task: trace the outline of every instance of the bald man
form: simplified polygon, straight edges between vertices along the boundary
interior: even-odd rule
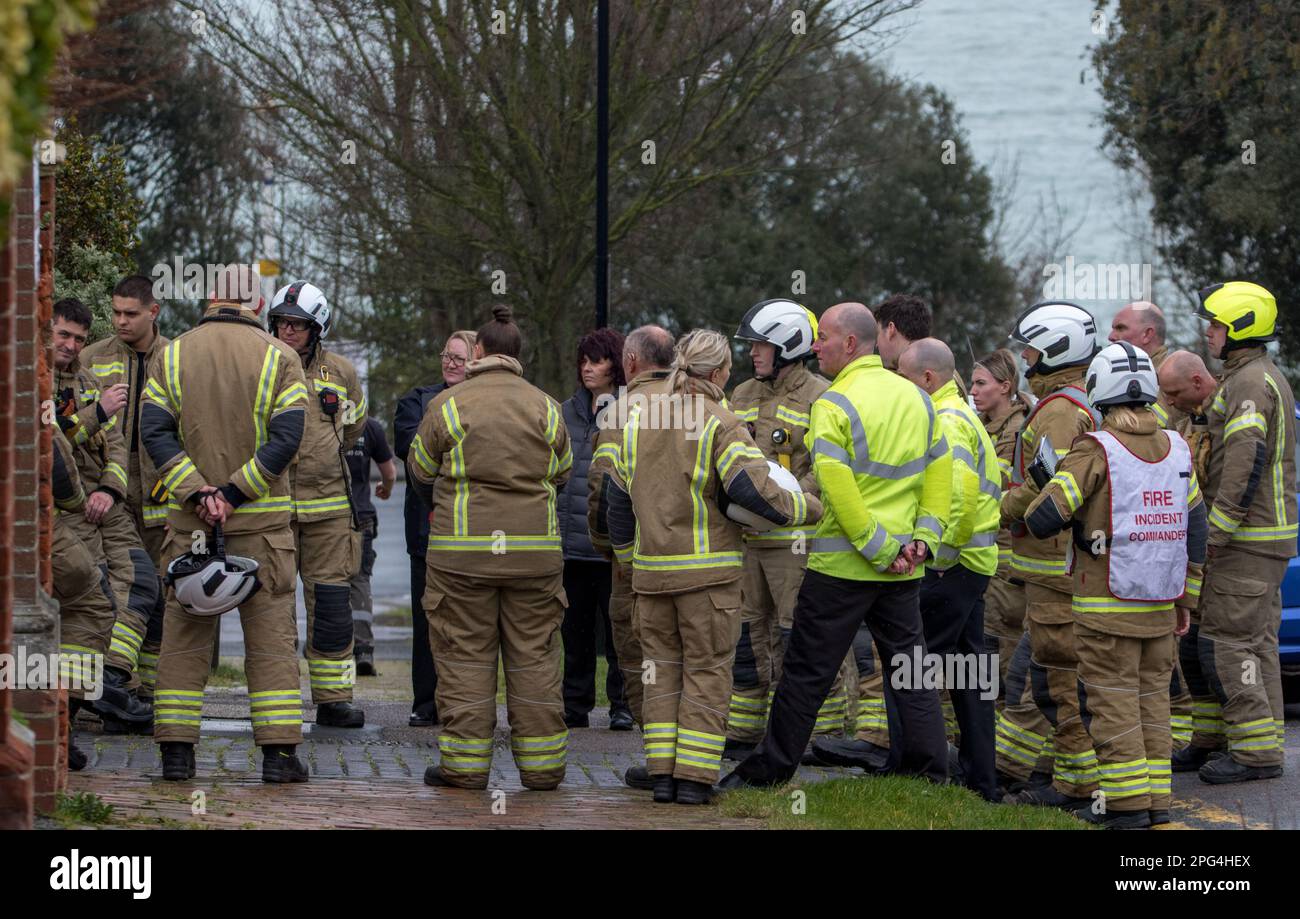
[[[763,741],[721,784],[722,789],[782,784],[795,774],[825,698],[860,625],[866,621],[879,645],[890,718],[898,728],[892,732],[891,766],[941,783],[947,779],[947,747],[938,695],[908,664],[926,651],[920,613],[920,565],[937,554],[951,501],[951,459],[927,396],[906,380],[888,371],[874,352],[877,330],[872,312],[858,302],[834,305],[822,317],[814,349],[824,373],[835,378],[826,393],[812,406],[809,436],[814,445],[814,470],[825,509],[813,540],[793,619],[793,627]]]
[[[1112,329],[1108,338],[1111,343],[1123,341],[1140,348],[1148,354],[1158,372],[1168,356],[1165,340],[1167,328],[1164,314],[1157,305],[1149,301],[1133,301],[1120,310],[1112,320]],[[1160,400],[1151,406],[1162,426],[1169,430],[1175,430],[1185,414],[1173,407],[1162,388]]]

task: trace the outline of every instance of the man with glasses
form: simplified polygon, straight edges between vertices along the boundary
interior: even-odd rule
[[[411,597],[413,630],[412,653],[412,674],[413,704],[408,724],[415,727],[429,727],[439,722],[435,699],[437,675],[428,638],[426,617],[422,605],[426,575],[426,555],[431,509],[425,505],[412,489],[407,488],[404,501],[407,549],[411,565]],[[428,405],[439,392],[464,380],[476,337],[475,332],[463,330],[451,333],[440,356],[443,382],[414,387],[399,399],[394,416],[394,438],[395,454],[405,464],[408,451]]]

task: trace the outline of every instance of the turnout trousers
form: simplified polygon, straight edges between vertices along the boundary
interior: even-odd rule
[[[1261,557],[1230,547],[1220,548],[1207,564],[1198,611],[1188,634],[1182,637],[1180,652],[1184,676],[1193,699],[1193,746],[1212,748],[1227,748],[1236,761],[1255,768],[1282,764],[1284,718],[1278,636],[1281,614],[1280,584],[1287,568],[1287,560]]]
[[[539,577],[502,579],[483,578],[429,567],[423,601],[438,672],[436,702],[442,725],[438,738],[441,776],[449,783],[464,788],[486,789],[490,774],[497,717],[498,666],[504,670],[506,702],[513,756],[525,788],[549,790],[559,785],[565,772],[568,732],[564,722],[562,684],[563,658],[560,630],[566,603],[561,573]]]
[[[1075,624],[1078,665],[1078,695],[1082,719],[1096,752],[1099,783],[1107,812],[1122,812],[1169,808],[1171,796],[1171,739],[1169,705],[1170,678],[1173,667],[1173,645],[1168,635],[1151,638],[1134,638],[1103,633]]]
[[[227,553],[258,560],[261,588],[229,616],[238,614],[243,634],[254,744],[295,745],[302,741],[302,701],[296,652],[295,545],[292,531],[287,527],[255,533],[226,534]],[[209,675],[211,651],[218,634],[221,616],[195,616],[185,612],[169,589],[155,698],[154,742],[198,743],[204,690]],[[191,549],[190,535],[170,534],[162,553],[167,563]]]
[[[756,548],[750,546],[745,549],[741,585],[741,629],[736,649],[727,730],[728,739],[755,744],[763,736],[773,690],[780,675],[785,650],[792,630],[794,613],[806,565],[806,555],[796,554],[787,547]],[[843,732],[847,703],[844,679],[841,672],[820,707],[814,730],[814,734],[834,734]]]
[[[890,715],[898,720],[897,772],[922,776],[937,782],[947,781],[947,747],[938,692],[934,689],[896,687],[894,656],[912,660],[917,650],[926,653],[919,605],[920,581],[887,582],[853,581],[808,570],[801,585],[792,632],[772,704],[767,733],[752,754],[735,771],[747,782],[758,785],[777,785],[793,777],[815,724],[817,713],[835,679],[861,625],[866,622],[881,652],[878,658]]]
[[[361,533],[353,529],[349,515],[319,520],[295,520],[293,528],[297,549],[298,570],[302,580],[307,619],[307,656],[312,700],[315,704],[352,700],[355,680],[355,662],[353,656],[353,626],[350,597],[350,582],[361,563]]]
[[[736,581],[716,587],[673,594],[637,594],[635,614],[648,677],[643,704],[643,733],[647,768],[652,776],[671,775],[679,779],[713,784],[717,779],[724,747],[735,650],[740,630],[740,583]]]

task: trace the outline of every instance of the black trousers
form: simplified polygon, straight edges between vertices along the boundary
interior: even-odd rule
[[[973,666],[958,668],[965,682],[964,688],[948,687],[961,737],[959,759],[964,776],[964,784],[988,800],[996,799],[994,698],[969,678],[991,676],[990,692],[995,691],[998,672],[995,659],[986,654],[984,646],[984,592],[991,578],[957,564],[940,575],[928,568],[921,584],[920,607],[926,645],[931,654],[961,656]]]
[[[423,556],[409,556],[411,565],[412,645],[412,681],[413,695],[412,712],[425,717],[436,717],[435,693],[437,684],[437,675],[430,645],[428,620],[423,609],[422,599],[426,584],[427,561]]]
[[[624,691],[623,675],[618,663],[609,618],[609,605],[612,571],[610,562],[566,560],[564,564],[564,587],[568,601],[561,628],[565,658],[563,692],[566,717],[580,717],[589,714],[596,704],[595,681],[598,628],[603,630],[603,651],[608,664],[606,690],[611,712],[628,709]]]
[[[865,620],[879,647],[886,702],[891,722],[891,745],[897,756],[896,772],[919,775],[940,783],[947,780],[947,745],[938,689],[898,688],[894,686],[895,655],[902,655],[909,661],[926,651],[919,606],[919,581],[887,582],[854,581],[826,575],[810,569],[805,574],[793,618],[793,628],[769,716],[767,733],[753,753],[735,769],[746,782],[758,785],[778,785],[794,776],[813,729],[819,708],[831,686],[860,626]]]

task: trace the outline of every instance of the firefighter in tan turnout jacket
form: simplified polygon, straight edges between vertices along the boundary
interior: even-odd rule
[[[1090,805],[1097,783],[1097,759],[1079,709],[1071,598],[1074,587],[1068,572],[1073,548],[1070,535],[1057,533],[1038,540],[1018,523],[1012,529],[1012,571],[1025,581],[1027,636],[1030,652],[1029,676],[1034,701],[1054,730],[1052,743],[1054,772],[1052,785],[1032,785],[1007,796],[1008,802],[1078,809]],[[1047,302],[1028,307],[1018,318],[1012,337],[1023,345],[1031,386],[1039,401],[1031,411],[1016,442],[1012,465],[1012,485],[1001,502],[1003,520],[1019,521],[1040,490],[1028,471],[1045,451],[1051,464],[1065,456],[1078,436],[1100,428],[1100,415],[1087,403],[1083,373],[1097,351],[1095,323],[1088,311],[1069,303]],[[1019,720],[1009,706],[999,715],[997,746],[1017,745],[1028,756],[1039,757],[1049,740]],[[1007,758],[1000,748],[999,760]]]
[[[351,705],[357,668],[354,659],[350,580],[361,566],[362,536],[351,505],[350,478],[342,454],[359,438],[366,421],[366,399],[352,363],[322,346],[332,326],[331,307],[320,288],[298,280],[277,291],[268,314],[268,326],[273,335],[296,351],[304,368],[309,398],[301,449],[290,472],[298,569],[302,581],[307,618],[307,656],[312,700],[317,705],[316,724],[350,728],[364,726],[364,711]]]
[[[128,449],[126,505],[142,544],[161,579],[161,560],[167,515],[166,496],[147,451],[142,448],[140,434],[140,406],[150,364],[170,341],[158,332],[157,319],[160,310],[153,293],[151,279],[136,274],[120,281],[112,291],[113,335],[86,346],[81,356],[81,365],[90,371],[110,421],[121,433]],[[163,591],[160,579],[156,589],[158,597],[136,656],[140,698],[152,698],[156,678],[163,617]],[[117,635],[124,644],[134,644],[134,636]]]
[[[107,656],[105,678],[112,683],[133,689],[141,682],[135,674],[139,653],[158,602],[159,582],[155,566],[144,549],[125,500],[129,493],[127,448],[115,416],[107,412],[100,403],[101,392],[92,375],[83,369],[78,356],[94,318],[87,307],[76,299],[65,299],[55,304],[53,325],[54,339],[54,387],[59,407],[58,422],[73,442],[77,471],[89,494],[82,513],[67,515],[67,522],[106,569],[115,599],[116,618]],[[122,723],[110,719],[105,722],[106,731],[122,729]]]
[[[1078,695],[1082,716],[1097,755],[1101,797],[1078,814],[1107,828],[1140,828],[1169,822],[1171,782],[1170,683],[1174,657],[1173,633],[1188,631],[1188,610],[1197,606],[1206,541],[1206,512],[1187,445],[1177,433],[1162,431],[1154,407],[1159,394],[1153,362],[1142,349],[1122,341],[1101,350],[1088,369],[1086,383],[1089,402],[1104,415],[1101,431],[1081,435],[1026,512],[1025,524],[1040,539],[1072,527],[1076,535],[1072,601],[1078,665]]]
[[[732,412],[744,423],[765,458],[792,472],[805,493],[818,494],[806,437],[812,404],[829,388],[829,382],[807,368],[816,334],[816,318],[801,305],[787,299],[765,300],[748,309],[733,337],[749,343],[756,376],[736,387],[730,400]],[[740,638],[736,650],[727,731],[727,757],[740,760],[751,751],[764,734],[770,698],[780,674],[781,659],[792,628],[793,613],[807,560],[807,543],[813,529],[793,525],[764,532],[746,531],[743,535],[745,550],[741,584],[742,602]],[[842,733],[846,711],[845,687],[841,673],[818,713],[814,734]]]
[[[556,402],[522,378],[521,338],[508,307],[497,306],[492,320],[479,330],[465,381],[438,394],[428,406],[407,458],[410,481],[434,512],[429,536],[427,584],[423,600],[438,673],[437,708],[444,721],[438,739],[441,762],[427,769],[423,780],[429,785],[484,789],[489,777],[495,728],[498,665],[504,666],[512,753],[526,789],[553,790],[564,778],[568,733],[563,718],[561,624],[566,603],[556,501],[573,461],[567,430]]]
[[[646,685],[643,707],[645,751],[656,803],[705,804],[719,771],[724,745],[734,656],[740,632],[742,549],[739,527],[723,509],[756,528],[791,527],[819,519],[821,507],[816,497],[778,487],[767,462],[740,419],[720,404],[731,361],[730,341],[717,332],[696,330],[680,339],[667,387],[673,400],[633,409],[625,427],[619,463],[609,483],[609,537],[622,562],[632,564],[637,626],[645,659],[653,671]]]
[[[295,547],[291,528],[292,500],[286,472],[301,443],[308,396],[301,365],[293,350],[264,332],[258,317],[265,304],[256,270],[243,264],[224,269],[198,326],[168,344],[153,360],[141,409],[141,438],[168,491],[168,538],[162,553],[172,579],[171,562],[212,551],[216,524],[223,526],[227,553],[257,561],[260,588],[240,604],[254,743],[263,748],[263,780],[271,782],[306,782],[307,770],[293,752],[301,737],[301,697],[295,643]],[[168,594],[155,705],[155,739],[162,747],[164,779],[183,780],[195,776],[194,744],[198,741],[204,688],[220,619],[179,600],[174,584]],[[205,596],[223,590],[224,579],[202,584]]]
[[[601,411],[588,478],[588,525],[593,546],[613,559],[610,620],[617,657],[624,676],[624,686],[630,711],[638,724],[643,724],[644,676],[643,655],[635,624],[631,568],[614,557],[608,530],[608,479],[620,461],[623,430],[631,404],[647,403],[667,393],[665,383],[673,357],[674,338],[661,327],[650,325],[636,329],[627,336],[623,350],[623,365],[628,390]],[[647,790],[653,787],[653,781],[644,765],[628,767],[624,781],[631,787]]]
[[[1281,611],[1280,585],[1290,558],[1296,554],[1297,529],[1294,398],[1287,381],[1268,356],[1265,345],[1274,338],[1277,308],[1273,295],[1255,283],[1234,281],[1201,290],[1199,316],[1210,321],[1206,336],[1211,354],[1225,361],[1222,378],[1207,411],[1210,451],[1205,493],[1209,508],[1209,553],[1198,626],[1184,638],[1181,651],[1184,672],[1196,704],[1193,742],[1174,759],[1176,771],[1198,770],[1202,781],[1223,784],[1280,776],[1283,768],[1283,707],[1278,639]],[[1226,747],[1227,756],[1211,757],[1212,751]]]

